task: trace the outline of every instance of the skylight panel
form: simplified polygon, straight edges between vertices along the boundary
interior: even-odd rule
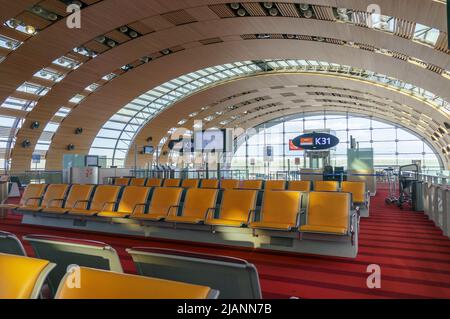
[[[76,69],[81,63],[72,59],[71,59],[64,56],[63,57],[56,59],[53,63],[60,66],[71,69]]]
[[[36,95],[40,95],[42,96],[48,93],[49,89],[49,88],[44,87],[33,83],[25,82],[18,88],[17,87],[17,91],[28,93]]]
[[[71,109],[66,107],[62,107],[54,114],[57,116],[61,117],[65,117],[70,113]]]
[[[92,84],[85,88],[85,90],[90,91],[88,92],[93,92],[97,90],[100,86],[99,84],[95,83]]]
[[[39,71],[34,74],[34,77],[40,78],[56,82],[64,77],[64,75],[54,70],[48,69],[46,68]]]
[[[11,50],[15,50],[23,43],[19,41],[2,35],[0,35],[0,47],[2,47]]]
[[[418,23],[417,22],[415,29],[413,39],[414,40],[418,41],[423,42],[430,45],[435,45],[439,37],[440,33],[441,32],[437,29],[425,26]]]
[[[106,81],[110,81],[114,78],[118,76],[114,73],[109,73],[111,74],[108,74],[102,77],[102,79]]]
[[[81,102],[85,97],[86,96],[79,94],[77,94],[68,101],[71,103],[75,103],[77,104]]]
[[[4,107],[13,109],[30,111],[36,104],[36,101],[31,101],[12,97],[8,97],[3,103],[1,106]]]

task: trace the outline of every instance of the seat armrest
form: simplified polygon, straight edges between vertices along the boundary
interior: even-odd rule
[[[302,209],[297,213],[296,218],[296,226],[294,227],[298,228],[300,227],[301,221],[301,216],[307,213],[305,212],[307,211],[302,211]]]
[[[168,208],[167,213],[166,217],[167,215],[168,217],[171,213],[173,208],[178,208],[176,209],[180,208],[180,205],[172,205]]]
[[[204,220],[206,221],[206,220],[210,219],[210,215],[211,211],[216,212],[216,208],[214,207],[210,207],[212,208],[208,208],[206,211]]]
[[[116,205],[117,203],[117,201],[113,201],[109,202],[104,202],[102,206],[102,209],[100,210],[105,211],[105,206],[108,205]]]
[[[77,208],[77,205],[80,203],[90,203],[90,200],[79,200],[75,201],[75,202],[73,206],[73,208]]]
[[[148,204],[144,203],[139,203],[135,205],[132,211],[131,215],[134,215],[137,208],[140,207],[144,206],[144,207]]]
[[[247,224],[249,224],[253,221],[255,221],[255,213],[258,211],[255,209],[251,209],[253,210],[249,210],[248,218],[247,220]]]
[[[51,207],[51,204],[56,201],[63,202],[64,200],[64,198],[54,198],[56,199],[51,199],[47,201],[47,206],[50,207]]]
[[[31,200],[42,200],[43,197],[42,196],[40,197],[31,197],[27,198],[24,204],[24,206],[28,206],[28,202]]]

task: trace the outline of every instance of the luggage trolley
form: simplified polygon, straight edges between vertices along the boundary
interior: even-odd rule
[[[387,199],[386,197],[385,201],[387,204],[391,204],[396,202],[399,200],[396,196],[397,188],[397,184],[396,179],[397,175],[394,170],[393,168],[389,167],[384,170],[385,174],[385,177],[388,184],[389,193]]]
[[[397,202],[397,206],[403,209],[405,204],[412,208],[412,192],[413,194],[412,187],[413,183],[418,181],[419,171],[419,166],[416,164],[410,164],[408,165],[400,166],[398,175],[399,179],[399,197]]]

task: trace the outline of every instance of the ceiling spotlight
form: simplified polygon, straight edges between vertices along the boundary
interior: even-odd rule
[[[129,31],[127,30],[129,30],[127,26],[123,26],[119,28],[120,32],[125,33]]]
[[[286,38],[289,39],[295,39],[295,35],[291,34],[286,34]]]
[[[21,143],[21,144],[23,148],[28,148],[32,145],[31,144],[30,140],[26,139]]]
[[[151,60],[150,57],[146,56],[143,57],[139,60],[143,63],[147,63]]]
[[[270,37],[270,35],[268,34],[257,34],[257,38],[260,39],[269,39]]]
[[[237,10],[240,6],[240,4],[238,3],[231,3],[230,6],[232,9]]]
[[[111,47],[111,48],[116,46],[116,45],[115,41],[111,40],[107,40],[106,44],[110,47]]]
[[[313,15],[311,10],[308,10],[304,12],[303,15],[304,17],[308,19],[312,17]]]
[[[131,31],[130,30],[129,35],[131,38],[136,38],[138,35],[136,31]]]
[[[30,126],[31,129],[38,129],[40,125],[41,124],[37,121],[34,121]]]
[[[71,151],[75,149],[75,145],[73,144],[68,144],[67,146],[67,150]]]
[[[10,27],[15,28],[19,26],[20,24],[20,22],[16,19],[12,18],[14,19],[11,19],[7,22]]]
[[[347,9],[345,8],[337,8],[337,13],[340,15],[347,15]]]
[[[307,4],[302,3],[302,4],[299,5],[300,9],[303,11],[305,11],[309,9],[309,5]]]
[[[265,8],[269,9],[273,7],[273,2],[264,2],[263,5]]]
[[[242,17],[246,15],[246,11],[242,8],[240,8],[237,12],[238,16]]]
[[[78,135],[82,134],[83,132],[83,128],[79,127],[81,128],[76,128],[75,130],[75,134]]]
[[[165,49],[160,52],[165,55],[171,54],[170,53],[171,51],[169,49]]]
[[[106,37],[104,36],[100,36],[96,38],[96,41],[102,43],[104,43],[106,41]]]
[[[38,6],[34,6],[32,9],[32,12],[39,15],[40,14],[44,11],[43,10],[42,8]]]
[[[49,13],[47,16],[48,19],[52,21],[56,21],[58,17],[55,13]]]
[[[269,14],[272,16],[277,16],[278,14],[278,10],[276,8],[272,8],[269,10]]]

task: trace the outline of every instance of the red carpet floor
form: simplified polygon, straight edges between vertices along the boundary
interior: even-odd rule
[[[21,225],[19,216],[10,215],[7,219],[0,219],[0,230],[9,231],[20,237],[27,234],[46,234],[103,241],[111,245],[119,252],[125,272],[135,273],[134,265],[124,249],[135,246],[148,246],[172,248],[238,257],[245,259],[255,264],[259,272],[264,298],[287,298],[293,296],[304,298],[450,298],[450,240],[422,213],[404,211],[384,203],[385,191],[379,191],[376,197],[372,199],[370,218],[361,220],[359,255],[356,259],[351,259],[305,255],[282,255],[274,253],[159,241],[144,238],[72,231],[68,230]],[[369,289],[366,285],[367,274],[366,269],[369,264],[378,264],[381,268],[381,289]],[[32,255],[30,247],[25,245],[27,252]]]

